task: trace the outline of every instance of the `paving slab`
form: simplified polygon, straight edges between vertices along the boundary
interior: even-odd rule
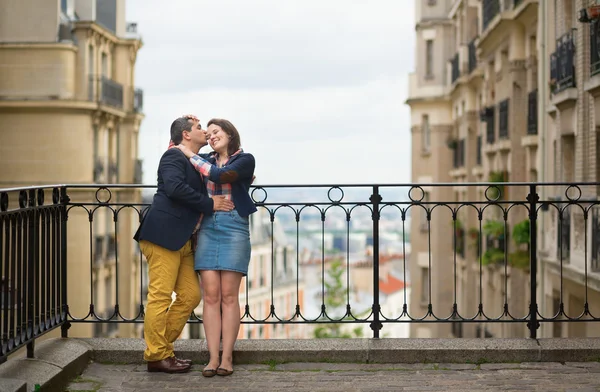
[[[194,365],[189,373],[172,375],[152,373],[125,365],[112,365],[92,362],[82,374],[79,382],[73,383],[67,387],[66,392],[81,391],[79,383],[94,379],[97,392],[138,392],[167,391],[171,392],[206,391],[231,391],[256,392],[292,390],[296,392],[331,391],[355,392],[382,391],[438,391],[459,392],[520,391],[536,391],[553,392],[576,391],[581,392],[600,391],[600,378],[597,373],[587,372],[588,368],[552,363],[545,367],[523,367],[510,369],[494,364],[486,364],[479,366],[458,366],[454,364],[411,364],[411,369],[401,368],[402,364],[387,364],[295,362],[268,366],[237,365],[232,376],[206,378],[201,375],[202,365]],[[121,366],[125,367],[124,371],[115,371]]]

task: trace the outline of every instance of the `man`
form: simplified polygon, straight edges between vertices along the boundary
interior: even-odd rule
[[[149,280],[147,304],[144,323],[144,335],[147,347],[144,353],[148,371],[153,372],[180,373],[190,371],[191,361],[176,358],[173,349],[173,343],[181,333],[191,313],[200,303],[200,290],[198,278],[194,268],[193,248],[191,239],[199,226],[199,221],[202,214],[214,211],[231,211],[234,207],[232,202],[222,197],[217,196],[210,198],[199,174],[180,150],[172,147],[164,153],[158,166],[158,187],[151,206],[134,237],[139,243],[141,251],[147,259]],[[206,145],[206,137],[196,117],[189,116],[176,119],[171,126],[171,139],[175,145],[181,144],[195,151]],[[172,292],[176,292],[176,300],[172,303]]]

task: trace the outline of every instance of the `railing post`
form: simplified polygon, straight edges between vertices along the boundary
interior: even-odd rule
[[[382,199],[381,195],[379,193],[379,186],[375,185],[373,188],[373,192],[370,198],[373,210],[372,212],[373,226],[373,304],[372,308],[373,318],[373,322],[369,325],[373,331],[373,338],[379,338],[379,331],[382,327],[382,324],[380,320],[380,311],[381,307],[379,301],[379,206]]]
[[[38,242],[37,231],[39,224],[37,221],[37,212],[35,208],[36,204],[36,190],[30,189],[28,193],[28,205],[29,211],[26,212],[27,226],[27,269],[26,273],[27,297],[27,337],[32,339],[27,345],[27,358],[34,358],[34,342],[38,331],[36,329],[39,324],[38,313],[37,314],[39,292],[38,287],[38,281],[39,269],[37,265],[36,267]]]
[[[531,184],[527,198],[529,205],[530,233],[530,246],[529,250],[530,254],[530,310],[529,308],[530,318],[528,324],[527,323],[530,333],[530,338],[534,339],[537,337],[536,332],[540,325],[539,321],[537,319],[537,313],[538,309],[537,302],[537,204],[539,200],[535,184]]]
[[[70,323],[68,319],[69,310],[67,300],[67,222],[68,218],[67,211],[67,206],[70,201],[66,187],[60,187],[61,218],[60,255],[60,270],[61,278],[60,276],[61,284],[60,293],[61,297],[60,302],[62,306],[61,313],[62,322],[61,331],[61,335],[64,339],[68,337],[68,330],[70,327]]]

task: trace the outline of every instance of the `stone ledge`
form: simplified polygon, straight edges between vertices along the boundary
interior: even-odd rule
[[[44,341],[37,345],[35,351],[35,358],[30,359],[25,357],[13,358],[0,366],[0,392],[12,392],[33,391],[35,384],[40,384],[43,391],[62,391],[71,379],[80,374],[87,366],[90,360],[91,346],[82,340],[57,338]]]
[[[600,338],[562,339],[529,339],[525,338],[501,339],[384,339],[317,339],[295,340],[278,339],[268,340],[237,340],[233,359],[239,364],[274,362],[339,362],[362,363],[472,363],[561,362],[567,360],[575,362],[593,361],[600,360]],[[79,339],[92,346],[92,359],[99,362],[122,363],[143,363],[144,340],[140,339],[113,339],[96,338],[92,339]],[[178,356],[191,359],[197,363],[205,363],[209,360],[205,340],[180,340],[175,343],[175,350]]]
[[[600,338],[514,339],[367,339],[238,340],[235,347],[234,358],[237,364],[308,362],[402,364],[419,363],[470,364],[497,363],[583,362],[600,360]],[[143,363],[143,352],[145,345],[143,339],[129,338],[60,338],[44,341],[37,346],[35,359],[13,358],[0,366],[0,392],[30,392],[35,384],[40,384],[45,392],[62,391],[65,385],[82,372],[90,361],[117,363]],[[175,349],[179,356],[192,359],[195,363],[207,363],[208,355],[205,340],[181,340],[176,342]]]

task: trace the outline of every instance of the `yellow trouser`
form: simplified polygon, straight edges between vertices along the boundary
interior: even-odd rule
[[[149,281],[147,303],[144,322],[144,335],[147,347],[144,353],[144,360],[149,361],[158,361],[173,356],[173,343],[180,335],[193,310],[198,306],[201,298],[198,276],[194,270],[194,255],[189,240],[179,251],[171,251],[147,241],[140,241],[140,248],[147,260],[149,268]],[[172,292],[176,292],[176,300],[172,301]]]

